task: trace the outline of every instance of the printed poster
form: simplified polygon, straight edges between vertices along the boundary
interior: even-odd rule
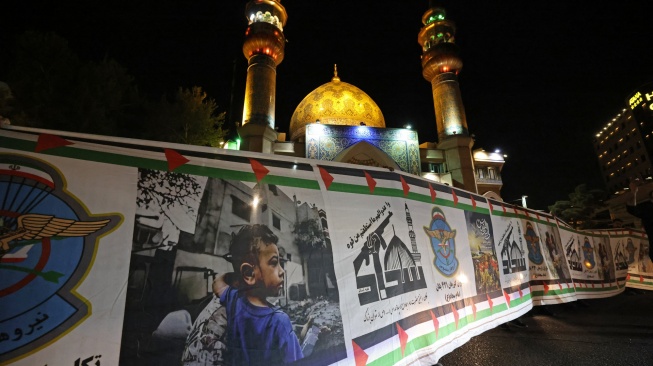
[[[523,234],[521,222],[518,218],[504,215],[499,202],[494,202],[494,206],[500,210],[494,210],[491,218],[494,229],[495,244],[498,257],[502,287],[507,288],[521,289],[528,291],[529,275],[527,254],[528,256],[527,243]]]
[[[628,272],[626,284],[627,287],[649,290],[653,290],[653,264],[650,259],[649,254],[650,248],[650,244],[645,233],[637,231],[629,231],[630,237],[626,239],[625,248],[627,254]]]
[[[626,284],[626,279],[628,275],[629,262],[629,254],[626,248],[629,247],[628,242],[632,243],[632,239],[628,232],[623,230],[611,230],[607,232],[610,240],[610,246],[615,273],[615,280],[618,288],[623,289]]]
[[[540,256],[541,262],[538,264],[532,263],[536,266],[534,272],[540,275],[542,287],[542,291],[534,294],[534,304],[553,304],[577,300],[570,271],[567,261],[564,254],[558,228],[554,218],[550,216],[536,214],[537,220],[533,220],[537,228],[540,235]]]
[[[261,275],[256,281],[273,281],[274,289],[264,298],[270,311],[280,314],[294,334],[288,339],[281,340],[296,344],[297,349],[290,351],[270,341],[270,359],[309,362],[313,364],[330,364],[346,357],[337,278],[335,274],[328,216],[319,190],[260,182],[254,182],[144,169],[140,169],[135,204],[137,208],[132,245],[132,265],[128,286],[123,337],[123,361],[136,363],[145,362],[166,365],[200,365],[224,362],[229,359],[225,350],[230,338],[234,333],[234,342],[244,339],[261,339],[260,344],[274,337],[263,329],[249,329],[246,334],[235,331],[248,320],[236,311],[236,300],[225,302],[218,300],[212,282],[226,273],[235,276],[233,282],[225,281],[230,286],[240,292],[248,278],[242,266],[260,267],[269,264],[258,262],[260,257],[241,257],[238,253],[244,250],[260,252],[272,245],[276,274]],[[149,341],[146,354],[139,346],[141,338]],[[259,357],[252,351],[235,357]],[[262,243],[256,244],[250,235],[261,236]],[[307,170],[302,175],[312,179],[313,171]],[[273,319],[269,314],[260,319]],[[252,306],[249,297],[245,306]]]
[[[0,224],[2,247],[0,263],[0,306],[3,310],[0,317],[0,362],[18,365],[58,364],[73,365],[84,360],[109,364],[118,364],[122,318],[125,297],[121,290],[127,278],[129,225],[124,215],[134,211],[129,201],[133,199],[135,169],[109,164],[101,164],[51,156],[45,161],[42,155],[19,152],[2,149],[0,153]]]

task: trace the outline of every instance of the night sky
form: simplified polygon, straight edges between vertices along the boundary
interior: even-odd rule
[[[502,172],[504,201],[515,203],[525,194],[530,208],[545,210],[558,199],[565,199],[577,184],[586,183],[595,188],[604,188],[592,143],[593,135],[623,108],[625,98],[636,88],[653,80],[653,1],[498,1],[440,1],[457,25],[456,39],[464,65],[459,80],[470,132],[476,136],[476,148],[501,149],[508,157]],[[23,1],[4,6],[0,14],[0,59],[12,37],[28,29],[53,31],[69,40],[71,48],[82,58],[96,60],[108,56],[127,68],[143,91],[157,97],[183,87],[201,86],[218,104],[220,110],[232,112],[232,121],[241,120],[247,63],[241,49],[247,22],[244,15],[245,0],[133,1],[129,2],[63,1]],[[337,64],[341,80],[359,87],[374,99],[383,112],[388,127],[416,126],[421,141],[436,141],[435,118],[430,84],[421,77],[421,47],[416,43],[423,13],[428,7],[428,0],[312,0],[283,0],[289,16],[284,32],[288,41],[285,58],[277,70],[276,126],[286,133],[292,113],[304,96],[333,77],[333,64]],[[7,71],[0,69],[0,81]]]

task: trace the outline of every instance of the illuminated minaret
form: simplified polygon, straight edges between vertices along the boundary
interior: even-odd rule
[[[446,19],[445,9],[435,6],[431,3],[430,7],[422,17],[423,26],[418,34],[418,41],[423,50],[422,59],[423,77],[431,83],[436,117],[436,123],[438,135],[438,149],[444,150],[448,168],[451,173],[454,186],[473,192],[477,192],[471,148],[473,144],[473,140],[469,135],[465,113],[458,82],[457,75],[462,68],[462,62],[455,41],[455,25],[453,21]]]
[[[251,151],[273,153],[273,145],[277,138],[275,127],[276,68],[283,60],[286,40],[282,30],[288,18],[285,8],[281,5],[279,0],[251,0],[246,5],[245,14],[249,22],[243,47],[244,56],[248,59],[248,65],[242,124],[238,131],[242,141],[241,149]]]

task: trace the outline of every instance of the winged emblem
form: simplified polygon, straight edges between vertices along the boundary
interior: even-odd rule
[[[443,243],[451,239],[455,238],[456,232],[456,230],[449,231],[441,229],[431,230],[430,230],[425,227],[424,228],[426,234],[430,237],[438,239],[441,243]]]
[[[109,219],[96,221],[78,221],[70,219],[59,218],[51,215],[33,214],[25,214],[17,217],[17,225],[15,230],[11,230],[0,235],[0,251],[3,255],[11,249],[9,242],[17,240],[39,240],[44,238],[57,237],[80,237],[89,235],[96,232],[106,226],[110,221]]]

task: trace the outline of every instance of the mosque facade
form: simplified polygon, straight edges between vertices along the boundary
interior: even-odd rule
[[[416,131],[404,128],[387,128],[381,109],[363,90],[340,79],[336,65],[331,81],[317,87],[302,100],[293,113],[288,132],[279,132],[275,127],[276,67],[283,61],[286,41],[283,31],[288,16],[286,10],[278,0],[252,0],[247,3],[245,13],[249,22],[242,50],[248,62],[242,125],[237,129],[241,140],[241,150],[387,168],[391,170],[399,170],[499,200],[502,183],[500,172],[505,162],[503,155],[473,148],[474,138],[469,133],[457,77],[463,66],[455,40],[455,23],[447,18],[444,8],[431,5],[422,16],[423,25],[417,37],[422,51],[422,75],[432,87],[438,142],[420,142]]]

